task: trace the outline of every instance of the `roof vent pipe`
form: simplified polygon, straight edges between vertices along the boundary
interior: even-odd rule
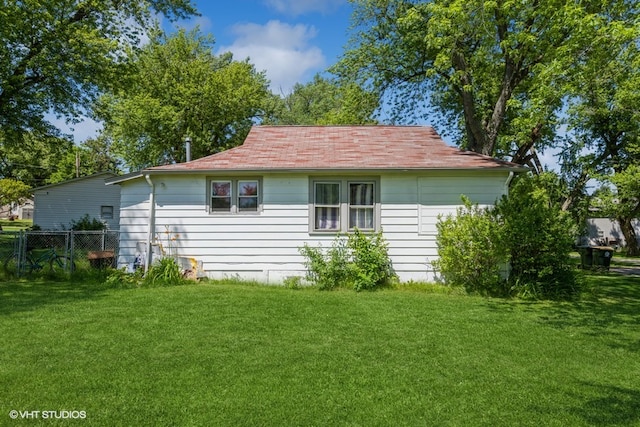
[[[188,136],[185,137],[186,153],[186,162],[192,161],[191,160],[191,138]]]

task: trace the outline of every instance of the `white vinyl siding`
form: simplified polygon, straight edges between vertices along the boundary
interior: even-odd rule
[[[437,234],[436,224],[439,216],[455,215],[457,208],[462,205],[461,196],[466,195],[474,203],[484,206],[492,205],[500,197],[507,192],[506,182],[509,174],[505,171],[463,172],[435,171],[415,176],[401,174],[384,176],[381,183],[382,189],[382,230],[389,245],[388,249],[395,268],[405,280],[435,280],[435,274],[432,264],[438,257],[436,240]]]
[[[91,176],[78,178],[64,182],[34,189],[34,202],[33,223],[44,230],[58,230],[69,229],[71,222],[79,220],[86,215],[91,219],[102,220],[110,230],[118,230],[119,224],[120,186],[105,186],[105,179],[115,176],[115,174],[102,173]],[[112,205],[111,217],[105,214],[104,208]]]
[[[454,174],[448,171],[418,174],[411,173],[382,174],[378,180],[349,177],[311,177],[302,173],[266,174],[260,177],[261,210],[259,215],[212,215],[209,211],[210,197],[207,186],[214,180],[240,181],[253,178],[227,176],[215,177],[176,175],[152,176],[155,187],[155,234],[157,242],[166,247],[171,236],[179,236],[171,243],[179,256],[193,258],[202,262],[206,274],[211,278],[240,277],[278,283],[288,276],[305,276],[304,259],[298,250],[306,243],[312,246],[330,247],[336,233],[315,233],[312,226],[314,182],[341,182],[342,200],[349,200],[347,188],[350,183],[375,182],[375,203],[379,204],[378,211],[374,210],[376,229],[381,229],[388,244],[393,265],[402,280],[434,280],[430,263],[437,255],[434,226],[439,214],[455,213],[455,208],[460,205],[460,194],[466,194],[477,203],[488,204],[504,193],[508,172]],[[133,263],[136,253],[147,236],[150,190],[143,178],[122,183],[121,244],[119,264],[123,266]],[[366,223],[371,198],[367,195],[368,188],[363,187],[351,206]],[[342,221],[350,221],[349,214]]]

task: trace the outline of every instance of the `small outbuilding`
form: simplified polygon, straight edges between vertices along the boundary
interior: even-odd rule
[[[32,189],[34,198],[33,224],[38,226],[43,230],[60,230],[69,229],[72,221],[76,221],[88,215],[90,219],[97,219],[105,223],[108,229],[117,230],[119,225],[120,203],[120,186],[105,186],[106,179],[118,176],[111,172],[104,172],[73,179]]]
[[[129,266],[149,253],[167,252],[199,263],[201,273],[213,278],[238,277],[277,283],[290,276],[305,276],[304,258],[298,250],[305,244],[328,247],[337,236],[358,229],[369,232],[382,231],[395,270],[401,280],[434,280],[434,273],[431,262],[437,259],[436,226],[439,216],[455,213],[463,194],[479,205],[490,205],[507,192],[514,173],[526,170],[522,166],[448,146],[430,126],[254,126],[242,146],[188,162],[148,168],[139,172],[107,180],[108,184],[121,187],[119,267]]]

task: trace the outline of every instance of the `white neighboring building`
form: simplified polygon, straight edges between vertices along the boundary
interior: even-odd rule
[[[21,204],[7,205],[0,207],[0,218],[12,218],[20,220],[29,220],[33,218],[33,199],[25,199]]]
[[[76,221],[87,215],[92,219],[97,219],[105,223],[108,229],[117,230],[119,225],[120,203],[120,186],[105,186],[105,179],[118,176],[110,172],[103,172],[58,183],[35,188],[33,190],[34,201],[33,224],[38,226],[43,230],[58,230],[69,229],[71,221]]]
[[[581,244],[590,245],[605,245],[617,247],[622,247],[626,246],[626,243],[624,235],[617,220],[606,218],[587,218],[587,236],[584,237]],[[640,239],[640,220],[637,219],[632,222],[637,238]]]
[[[434,280],[431,262],[437,258],[436,227],[438,216],[455,213],[463,194],[479,205],[490,205],[507,192],[513,174],[527,169],[518,165],[447,146],[432,128],[412,126],[254,126],[242,146],[189,162],[149,168],[140,172],[110,179],[107,183],[121,188],[119,267],[131,266],[137,256],[157,252],[161,244],[164,252],[201,262],[203,273],[211,278],[238,277],[276,283],[289,276],[305,276],[304,259],[299,250],[304,244],[330,246],[336,235],[358,229],[383,232],[394,268],[401,280]]]

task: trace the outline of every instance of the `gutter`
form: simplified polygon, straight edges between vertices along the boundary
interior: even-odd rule
[[[145,262],[144,269],[145,273],[148,272],[150,266],[152,254],[152,246],[153,236],[155,229],[155,185],[152,180],[149,174],[145,174],[144,177],[150,187],[149,202],[148,230],[147,239],[145,243],[146,251]]]

